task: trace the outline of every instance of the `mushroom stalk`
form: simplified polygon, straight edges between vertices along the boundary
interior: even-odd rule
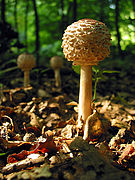
[[[24,71],[24,87],[26,87],[30,84],[29,71],[27,70],[28,71]]]
[[[55,81],[55,85],[58,89],[58,86],[60,89],[61,85],[61,82],[60,69],[61,68],[63,64],[63,60],[62,57],[58,56],[55,56],[50,59],[50,64],[53,70],[54,70]]]
[[[82,118],[84,122],[85,125],[85,123],[87,118],[91,113],[91,109],[92,93],[92,69],[90,65],[88,65],[84,66],[86,65],[82,66],[81,65],[80,72],[81,70],[80,75],[80,84],[79,101],[79,116],[78,120],[80,120],[80,118]]]
[[[60,73],[60,69],[56,69],[54,70],[55,76],[55,83],[56,87],[60,87],[61,85],[61,80]]]

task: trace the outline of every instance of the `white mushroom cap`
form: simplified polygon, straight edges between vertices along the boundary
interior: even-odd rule
[[[63,58],[59,56],[55,56],[50,59],[50,63],[51,67],[55,70],[56,69],[60,69],[62,67],[63,63]]]
[[[63,52],[66,58],[70,61],[74,61],[75,66],[76,65],[97,65],[98,61],[102,60],[110,54],[110,43],[111,37],[109,32],[108,29],[104,23],[95,20],[89,19],[83,19],[73,23],[67,27],[63,36],[63,40],[62,44]]]
[[[32,54],[24,53],[22,54],[20,54],[17,59],[17,63],[18,67],[24,71],[28,71],[32,69],[34,66],[35,68],[36,62],[35,58]]]

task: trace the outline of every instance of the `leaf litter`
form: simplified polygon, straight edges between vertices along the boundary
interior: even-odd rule
[[[135,168],[134,164],[135,160],[135,144],[134,140],[135,136],[135,106],[133,100],[129,102],[127,106],[117,103],[117,100],[114,95],[104,97],[98,96],[97,100],[93,105],[93,114],[88,117],[85,132],[83,132],[82,123],[78,126],[77,122],[78,110],[78,92],[73,89],[75,83],[78,90],[79,84],[78,77],[71,78],[75,75],[71,73],[70,78],[68,76],[68,84],[63,81],[63,89],[57,89],[54,84],[52,77],[45,83],[46,87],[42,86],[39,88],[20,88],[1,90],[0,121],[0,179],[37,179],[41,178],[50,179],[67,179],[71,180],[78,179],[99,179],[103,180],[110,179],[134,179],[135,172]],[[43,77],[48,79],[47,74]]]

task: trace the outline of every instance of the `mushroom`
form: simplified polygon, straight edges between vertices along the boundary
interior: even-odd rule
[[[55,83],[56,87],[60,87],[61,85],[60,69],[62,67],[63,63],[63,58],[59,56],[55,56],[50,59],[50,64],[53,70],[54,70],[55,78]]]
[[[75,22],[68,26],[63,35],[63,40],[62,44],[63,52],[68,61],[73,61],[73,65],[80,65],[80,82],[79,103],[79,109],[78,124],[81,123],[81,119],[83,122],[83,130],[87,119],[92,113],[91,105],[92,99],[92,65],[97,65],[99,61],[103,60],[105,57],[109,56],[110,50],[110,43],[111,37],[109,32],[108,29],[105,24],[96,20],[88,19],[83,19],[76,22]]]
[[[26,53],[22,53],[24,54],[20,54],[17,59],[17,64],[19,68],[23,71],[24,71],[24,87],[26,87],[30,84],[30,80],[29,73],[32,68],[35,67],[36,63],[35,58],[32,54]]]

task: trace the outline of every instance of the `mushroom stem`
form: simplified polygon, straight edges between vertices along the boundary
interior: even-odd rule
[[[27,70],[28,71],[24,71],[24,87],[26,87],[30,84],[29,71]]]
[[[80,71],[80,84],[79,101],[79,116],[78,120],[80,120],[82,118],[84,122],[84,126],[86,121],[86,120],[91,113],[91,109],[92,93],[92,67],[89,65],[83,65],[85,66],[81,66],[80,69],[81,73]]]
[[[56,69],[54,70],[55,76],[55,83],[56,87],[60,87],[61,85],[61,80],[60,73],[60,69]]]

